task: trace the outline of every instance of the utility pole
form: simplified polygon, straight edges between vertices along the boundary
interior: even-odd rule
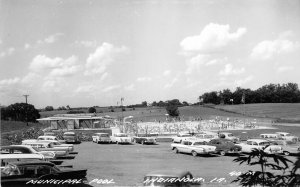
[[[28,126],[28,121],[27,110],[25,108],[26,121],[26,125]],[[27,99],[29,95],[22,95],[25,97],[26,103],[26,107],[28,103],[27,104]]]

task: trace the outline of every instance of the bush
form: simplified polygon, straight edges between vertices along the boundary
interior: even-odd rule
[[[88,110],[88,113],[96,113],[96,108],[92,107],[91,106]]]

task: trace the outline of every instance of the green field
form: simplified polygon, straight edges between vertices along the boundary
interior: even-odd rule
[[[278,119],[276,120],[279,122],[294,122],[299,123],[300,121],[300,103],[269,103],[265,104],[256,104],[234,105],[218,105],[214,106],[214,108],[221,109],[226,111],[230,111],[236,113],[244,113],[244,111],[247,116],[253,116]]]

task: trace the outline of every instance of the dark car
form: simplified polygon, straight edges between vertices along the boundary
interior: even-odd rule
[[[228,153],[240,153],[242,148],[241,147],[241,146],[235,144],[230,140],[220,138],[222,139],[213,139],[209,142],[207,144],[209,145],[216,146],[216,152],[223,156],[227,154]]]
[[[77,144],[81,143],[81,142],[78,135],[74,132],[65,132],[63,135],[63,139],[67,142],[65,143]]]
[[[155,144],[156,142],[156,138],[152,136],[148,135],[140,135],[133,137],[133,141],[134,143],[147,144]]]
[[[30,181],[41,180],[52,180],[50,179],[59,180],[75,180],[82,183],[86,181],[86,177],[87,171],[86,169],[80,170],[76,170],[68,168],[59,168],[54,164],[50,162],[44,161],[34,161],[32,160],[28,161],[10,162],[1,172],[1,186],[9,186],[22,185],[27,183],[31,185]]]
[[[192,174],[188,171],[178,170],[157,170],[159,171],[154,171],[145,175],[143,183],[144,186],[150,186],[169,187],[183,187],[200,186],[200,181],[197,181],[197,179],[194,179]]]

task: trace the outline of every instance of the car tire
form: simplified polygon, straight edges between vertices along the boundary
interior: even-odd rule
[[[223,156],[227,155],[226,154],[226,152],[224,151],[220,151],[220,155]]]
[[[193,157],[196,157],[198,155],[196,151],[193,151],[191,152]]]
[[[133,139],[133,142],[136,143],[137,143],[136,139]]]
[[[283,155],[289,156],[291,154],[287,151],[282,152],[285,154]]]
[[[174,150],[177,155],[179,152],[177,148],[175,146]]]
[[[118,140],[117,142],[116,140],[116,144],[119,144]]]

